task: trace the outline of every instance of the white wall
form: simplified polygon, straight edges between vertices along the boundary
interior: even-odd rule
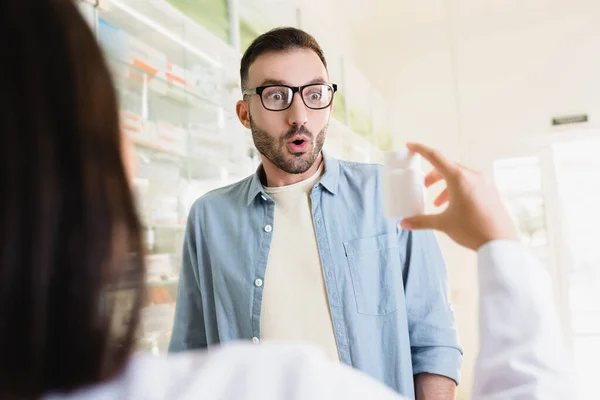
[[[588,0],[531,0],[517,1],[443,0],[419,2],[405,0],[390,4],[374,4],[360,21],[354,21],[355,60],[365,74],[379,87],[394,109],[395,143],[399,147],[408,139],[422,141],[436,146],[452,157],[477,168],[490,171],[493,159],[526,154],[549,142],[551,135],[550,118],[555,115],[584,112],[590,116],[590,125],[600,127],[600,2]],[[442,247],[449,266],[451,285],[462,342],[466,352],[463,383],[459,389],[459,399],[468,397],[477,345],[476,316],[476,269],[473,255],[460,249],[442,238]]]
[[[550,131],[549,121],[552,116],[568,113],[587,112],[590,116],[593,125],[600,119],[600,84],[598,51],[600,47],[600,4],[587,1],[575,2],[561,2],[552,12],[538,13],[517,19],[518,23],[510,23],[511,14],[504,17],[504,24],[511,29],[501,29],[503,20],[497,21],[490,27],[475,26],[468,28],[466,24],[458,29],[460,41],[457,46],[461,116],[461,124],[464,134],[463,148],[466,159],[483,166],[493,156],[506,154],[516,147],[529,147],[547,139]],[[577,3],[586,3],[587,7],[576,7]],[[483,156],[474,156],[481,148]]]
[[[593,125],[600,126],[600,78],[598,74],[600,42],[600,2],[589,0],[543,0],[488,2],[473,0],[437,0],[418,5],[403,0],[394,10],[384,5],[373,7],[362,23],[355,22],[355,59],[357,64],[395,106],[397,126],[396,137],[399,143],[409,137],[437,143],[450,153],[460,154],[465,162],[472,161],[481,166],[489,165],[488,153],[483,157],[474,155],[484,149],[494,155],[500,149],[520,147],[529,142],[537,143],[548,135],[551,115],[587,111]]]

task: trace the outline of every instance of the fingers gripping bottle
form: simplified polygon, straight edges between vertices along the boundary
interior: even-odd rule
[[[406,149],[404,150],[390,151],[384,153],[383,191],[384,197],[384,210],[386,218],[392,218],[397,219],[415,216],[424,212],[425,198],[424,174],[421,163],[421,156]]]

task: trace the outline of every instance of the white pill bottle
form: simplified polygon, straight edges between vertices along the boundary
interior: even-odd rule
[[[402,150],[384,152],[383,192],[384,198],[384,210],[386,218],[391,218],[398,219],[415,216],[424,212],[425,198],[424,174],[421,161],[421,156],[406,149]]]

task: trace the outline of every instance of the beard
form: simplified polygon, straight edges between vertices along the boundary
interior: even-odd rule
[[[274,137],[266,131],[258,127],[250,115],[250,122],[252,135],[255,146],[259,152],[278,168],[286,173],[295,174],[301,174],[306,172],[313,166],[323,147],[328,126],[323,127],[316,137],[307,129],[303,126],[294,126],[280,137]],[[311,146],[307,152],[299,153],[289,153],[286,144],[290,139],[299,134],[305,135],[310,142]]]

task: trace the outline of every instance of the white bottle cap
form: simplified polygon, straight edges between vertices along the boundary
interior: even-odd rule
[[[412,152],[407,149],[400,149],[402,150],[388,151],[384,153],[385,166],[389,169],[398,169],[400,168],[405,169],[422,170],[421,157],[419,154]]]

